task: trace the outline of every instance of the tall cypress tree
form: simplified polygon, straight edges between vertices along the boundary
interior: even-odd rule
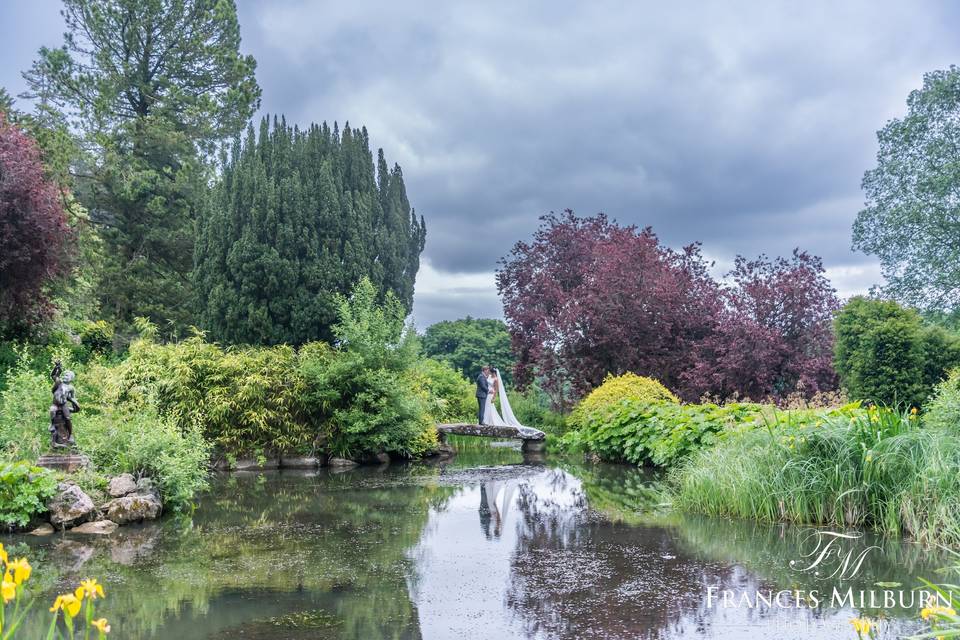
[[[282,120],[263,118],[257,134],[251,124],[243,140],[237,139],[229,156],[223,158],[222,179],[212,191],[200,221],[196,243],[194,279],[200,302],[202,324],[215,339],[236,343],[271,344],[333,339],[330,328],[335,320],[334,295],[349,293],[356,282],[366,275],[382,295],[391,290],[409,311],[412,305],[414,282],[425,240],[425,223],[410,206],[399,165],[389,171],[381,149],[375,167],[366,129],[313,124],[303,132]]]

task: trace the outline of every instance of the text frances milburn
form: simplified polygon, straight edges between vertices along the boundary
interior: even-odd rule
[[[797,589],[742,591],[712,586],[707,586],[706,603],[708,608],[838,608],[907,609],[928,606],[933,602],[950,607],[949,599],[933,590],[915,589],[856,589],[842,584],[856,577],[870,554],[880,547],[860,545],[862,534],[849,534],[820,530],[810,530],[801,540],[801,561],[791,560],[789,565],[792,570],[823,580],[834,580],[837,584],[828,589]],[[888,586],[881,582],[877,586]],[[897,582],[890,586],[900,586]]]
[[[822,607],[833,608],[848,607],[862,609],[867,607],[877,609],[906,608],[919,608],[928,605],[933,598],[941,606],[949,606],[949,601],[936,592],[921,589],[917,590],[870,589],[864,590],[856,590],[850,587],[845,590],[834,586],[829,592],[814,589],[808,590],[797,589],[793,590],[741,592],[710,585],[707,589],[707,608],[809,608],[814,609]]]

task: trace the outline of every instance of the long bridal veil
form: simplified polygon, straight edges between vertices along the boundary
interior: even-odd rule
[[[502,419],[508,426],[512,426],[520,428],[525,427],[517,419],[512,411],[506,391],[505,386],[500,375],[499,370],[496,373],[499,391],[498,395],[500,402],[500,411]]]

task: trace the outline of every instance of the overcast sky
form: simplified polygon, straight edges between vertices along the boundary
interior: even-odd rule
[[[516,241],[529,238],[541,214],[570,207],[582,215],[603,211],[621,222],[652,226],[666,243],[677,247],[699,239],[721,274],[737,254],[787,254],[796,246],[821,256],[841,296],[864,291],[881,278],[875,259],[850,252],[850,226],[862,202],[859,179],[875,160],[877,128],[904,112],[907,93],[921,84],[923,72],[960,62],[960,11],[948,2],[699,2],[695,3],[633,2],[324,2],[313,0],[238,1],[244,50],[257,58],[264,113],[283,113],[293,122],[335,121],[367,126],[374,144],[402,166],[411,202],[427,220],[428,240],[417,285],[414,314],[418,327],[463,316],[498,317],[503,313],[493,284],[496,262]],[[0,28],[0,84],[15,94],[23,90],[21,75],[41,45],[60,45],[63,26],[56,0],[6,0]]]

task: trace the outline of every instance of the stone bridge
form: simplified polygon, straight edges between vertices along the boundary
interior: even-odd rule
[[[522,452],[538,453],[545,450],[545,432],[529,427],[496,426],[462,423],[442,423],[437,425],[437,430],[442,442],[446,442],[446,435],[450,434],[487,437],[502,439],[517,439],[522,440]]]

